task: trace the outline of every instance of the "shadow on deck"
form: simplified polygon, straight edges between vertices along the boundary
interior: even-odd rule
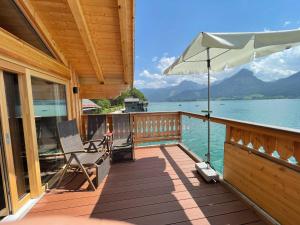
[[[162,147],[144,148],[136,149],[136,161],[128,163],[114,164],[108,176],[100,187],[94,192],[90,192],[85,190],[87,184],[82,178],[78,176],[70,182],[66,179],[66,189],[71,190],[77,190],[79,186],[79,191],[54,190],[46,195],[29,213],[26,217],[57,215],[89,217],[99,219],[110,219],[129,222],[135,224],[226,224],[264,224],[256,214],[243,202],[234,194],[220,184],[207,184],[196,172],[194,168],[194,161],[177,146],[160,146]]]

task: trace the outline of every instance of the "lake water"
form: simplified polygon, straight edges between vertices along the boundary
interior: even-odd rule
[[[229,118],[265,124],[291,128],[300,129],[300,99],[270,99],[266,100],[243,100],[221,101],[211,101],[211,107],[213,112],[212,116]],[[207,123],[193,118],[183,117],[183,142],[188,148],[199,156],[204,159],[207,152]],[[223,171],[223,148],[225,137],[225,126],[213,123],[212,122],[211,139],[211,156],[212,164],[216,170],[222,173]],[[207,107],[207,101],[194,101],[192,102],[169,102],[149,103],[148,110],[150,112],[165,111],[186,111],[201,114],[201,110],[205,110]]]

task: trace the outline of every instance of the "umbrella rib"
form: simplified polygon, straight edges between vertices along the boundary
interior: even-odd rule
[[[183,62],[204,62],[208,60],[196,60],[188,61],[188,59],[193,57],[205,51],[202,51],[190,57],[186,60],[183,60]],[[231,50],[233,49],[225,49],[227,50],[217,55],[210,59],[211,60],[213,60],[226,53],[230,51]]]
[[[208,59],[204,60],[193,60],[189,61],[188,59],[189,59],[207,50],[207,49],[204,50],[199,52],[193,55],[186,59],[182,59],[184,60],[176,65],[177,66],[185,62],[192,62],[190,63],[195,62],[206,62],[207,60]],[[230,51],[231,50],[233,49],[225,49],[227,50],[217,55],[210,59],[211,60],[213,60],[222,55]]]
[[[227,50],[217,55],[210,59],[211,60],[213,60],[222,55],[226,53],[231,50],[233,49],[227,49]]]
[[[204,50],[199,52],[194,54],[194,55],[191,56],[186,59],[183,59],[183,62],[193,62],[191,61],[186,61],[189,59],[207,50],[207,48]],[[205,60],[200,60],[203,61],[207,61]],[[197,62],[197,61],[196,60],[196,62]]]

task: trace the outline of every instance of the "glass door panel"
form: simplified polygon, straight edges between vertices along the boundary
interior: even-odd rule
[[[60,84],[34,77],[32,77],[31,80],[32,87],[35,116],[37,139],[39,151],[39,155],[41,175],[41,180],[43,185],[49,182],[58,171],[64,166],[65,162],[64,156],[60,154],[62,153],[57,132],[57,125],[59,122],[67,120],[68,116],[67,113],[67,109],[66,92],[65,85]]]
[[[19,75],[7,72],[4,72],[4,82],[6,95],[6,99],[8,111],[9,131],[10,129],[11,145],[12,147],[14,164],[16,180],[17,185],[18,197],[20,199],[26,195],[30,191],[26,154],[25,143],[23,129],[23,123],[19,89],[18,76]]]

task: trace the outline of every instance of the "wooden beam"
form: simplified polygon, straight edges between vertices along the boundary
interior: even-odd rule
[[[120,28],[121,40],[122,52],[123,66],[123,70],[124,76],[123,74],[125,84],[129,84],[131,79],[130,78],[130,73],[129,66],[131,62],[129,55],[129,50],[130,52],[129,45],[129,37],[128,32],[130,32],[129,29],[129,16],[128,9],[127,11],[128,5],[127,0],[118,0],[119,16]]]
[[[31,80],[31,76],[30,72],[27,68],[25,74],[19,75],[19,80],[20,96],[22,104],[23,127],[25,136],[26,154],[27,159],[28,163],[28,169],[30,184],[30,193],[32,198],[35,198],[41,195],[42,191],[42,187],[40,171],[39,154],[36,132],[36,126],[34,114],[33,98]]]
[[[49,32],[32,5],[30,1],[24,0],[14,0],[17,5],[27,19],[41,38],[53,55],[67,66],[68,65],[68,61],[58,47],[56,43]]]
[[[117,97],[123,91],[127,90],[129,86],[124,84],[113,84],[109,85],[107,84],[103,85],[99,84],[88,84],[86,85],[80,85],[79,94],[80,92],[80,98],[83,99],[87,98],[88,99],[96,99],[107,98],[109,99]]]
[[[101,66],[100,61],[98,58],[96,50],[86,21],[84,15],[83,11],[81,7],[80,2],[79,0],[67,0],[68,3],[81,36],[83,42],[86,48],[88,55],[93,66],[93,68],[100,83],[104,83],[104,78]]]
[[[2,53],[5,56],[10,58],[12,62],[16,62],[15,61],[26,64],[42,70],[48,72],[56,74],[65,78],[70,78],[69,69],[64,65],[47,55],[41,51],[35,48],[23,41],[17,38],[0,27],[0,58]]]

